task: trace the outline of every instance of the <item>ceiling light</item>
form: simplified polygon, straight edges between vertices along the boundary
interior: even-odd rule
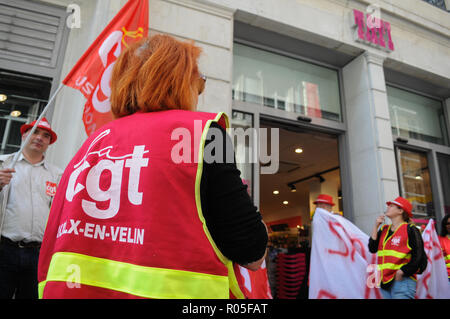
[[[286,205],[290,202],[287,201],[283,201],[283,204]]]
[[[295,151],[295,153],[300,154],[304,151],[303,150],[302,148],[296,148]]]
[[[21,114],[22,113],[18,110],[15,110],[11,112],[10,115],[10,116],[15,117],[19,117]]]
[[[296,188],[295,185],[291,185],[289,186],[291,190],[291,192],[296,192]]]
[[[0,102],[3,102],[7,100],[7,95],[3,94],[0,94]]]
[[[274,190],[273,193],[273,194],[278,195],[279,193],[279,191],[278,190]]]

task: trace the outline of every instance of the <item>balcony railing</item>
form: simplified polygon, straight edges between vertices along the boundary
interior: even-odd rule
[[[445,0],[422,0],[441,9],[445,11],[446,11],[450,10],[450,8],[446,8],[446,5]]]

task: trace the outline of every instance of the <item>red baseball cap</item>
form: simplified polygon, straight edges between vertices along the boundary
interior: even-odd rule
[[[316,200],[316,201],[312,202],[315,204],[323,203],[326,204],[333,206],[336,204],[333,201],[333,200],[332,196],[324,194],[319,194]]]
[[[386,202],[386,203],[388,206],[392,204],[394,204],[405,211],[411,219],[413,217],[412,212],[412,204],[406,199],[402,197],[397,197],[395,200]]]
[[[43,129],[47,131],[51,134],[51,137],[50,144],[53,144],[57,139],[57,134],[52,130],[50,125],[48,121],[44,116],[37,126],[37,128]],[[20,129],[21,135],[22,135],[34,126],[37,120],[34,121],[28,124],[23,124]]]

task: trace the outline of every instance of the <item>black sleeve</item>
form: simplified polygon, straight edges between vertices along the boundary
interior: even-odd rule
[[[416,227],[412,225],[408,225],[408,238],[409,244],[411,248],[411,259],[409,263],[400,268],[403,272],[405,277],[411,276],[417,272],[419,268],[420,262],[422,258],[422,254],[424,253],[423,245],[423,241],[421,235],[419,231]]]
[[[201,200],[203,213],[207,227],[215,243],[224,256],[237,263],[243,265],[259,260],[265,254],[268,238],[265,226],[261,222],[262,218],[247,192],[247,186],[243,184],[235,162],[234,152],[230,136],[218,124],[212,123],[211,128],[215,128],[208,133],[208,138],[205,144],[204,162],[201,183]],[[222,144],[222,152],[214,161],[206,160],[207,153],[211,153],[214,157],[219,149],[211,147],[213,142],[215,146]],[[212,132],[219,133],[223,138],[216,141],[217,136]],[[227,158],[232,160],[227,162]],[[218,141],[224,143],[215,143]]]
[[[380,229],[377,234],[377,239],[375,240],[374,241],[370,235],[369,240],[368,247],[370,252],[373,253],[377,253],[379,244],[379,242],[381,234],[381,229]]]

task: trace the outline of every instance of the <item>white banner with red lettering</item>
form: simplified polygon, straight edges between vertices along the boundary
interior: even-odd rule
[[[418,275],[416,298],[421,299],[450,299],[450,285],[448,281],[448,277],[446,265],[444,259],[435,226],[435,220],[430,219],[422,235],[425,251],[427,255],[428,262],[426,270],[420,275]]]
[[[379,288],[375,288],[380,277],[376,270],[376,254],[371,254],[367,249],[369,237],[353,224],[342,216],[332,214],[320,208],[317,208],[312,221],[312,244],[309,280],[310,284],[309,293],[309,299],[357,299],[382,298]]]

